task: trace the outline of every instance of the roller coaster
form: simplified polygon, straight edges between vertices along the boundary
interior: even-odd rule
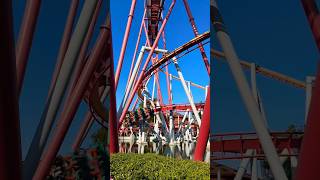
[[[208,145],[209,125],[209,109],[210,89],[209,85],[200,85],[197,83],[185,80],[181,69],[178,63],[183,63],[183,59],[187,58],[187,54],[199,48],[205,69],[210,75],[210,68],[209,61],[203,46],[208,43],[210,32],[199,33],[189,5],[186,0],[182,1],[187,13],[193,33],[195,37],[190,40],[186,39],[186,43],[170,51],[166,47],[167,43],[170,43],[171,39],[166,40],[164,29],[170,18],[171,13],[175,13],[174,8],[176,1],[172,1],[165,15],[165,8],[168,2],[157,0],[146,0],[144,4],[144,11],[131,64],[129,75],[124,92],[124,96],[119,106],[118,112],[119,122],[118,126],[119,130],[119,144],[124,148],[126,143],[132,147],[134,143],[139,143],[139,147],[148,145],[148,143],[156,143],[155,149],[161,148],[163,144],[168,144],[174,146],[186,141],[198,142],[195,148],[194,159],[199,160],[203,160]],[[136,1],[132,1],[122,45],[120,52],[117,68],[115,76],[117,85],[120,76],[128,39],[136,5]],[[173,80],[180,82],[187,97],[182,103],[173,103],[173,99],[174,95],[172,90]],[[191,87],[198,88],[204,90],[203,102],[195,103],[192,96]],[[168,66],[173,64],[177,72],[177,76],[169,72]],[[166,84],[168,100],[164,100],[162,91],[164,84]],[[140,44],[143,39],[143,33],[146,42],[141,47],[140,53],[138,52]],[[162,84],[160,80],[160,75],[165,75],[166,81]],[[143,57],[147,51],[148,55],[142,67]],[[153,85],[148,83],[153,80]],[[159,42],[162,36],[162,43]],[[140,104],[139,108],[136,104]]]

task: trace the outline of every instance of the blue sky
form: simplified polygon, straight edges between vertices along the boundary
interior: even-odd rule
[[[319,58],[318,52],[312,36],[312,34],[302,8],[300,1],[280,1],[276,0],[264,1],[220,1],[217,2],[228,31],[240,58],[254,62],[261,66],[277,71],[295,78],[304,81],[306,76],[314,75],[316,70],[316,65]],[[213,91],[214,106],[212,114],[211,129],[211,133],[252,131],[253,128],[247,113],[242,102],[234,81],[229,69],[228,65],[224,62],[214,60],[214,69],[212,70],[214,78]],[[270,129],[275,130],[285,130],[289,124],[303,125],[305,112],[305,95],[304,90],[298,89],[282,83],[257,75],[257,79],[258,87],[261,93]],[[214,47],[219,47],[217,40],[214,36],[211,41]]]

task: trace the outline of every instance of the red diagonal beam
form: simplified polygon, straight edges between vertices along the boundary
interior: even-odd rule
[[[320,151],[320,143],[318,139],[320,136],[320,113],[319,109],[320,105],[320,65],[319,63],[318,71],[315,83],[315,87],[313,89],[312,94],[312,98],[310,104],[307,120],[307,123],[305,129],[305,136],[303,142],[299,159],[298,167],[296,177],[297,180],[312,179],[318,179],[319,175],[318,170],[319,172],[319,167],[320,157],[317,155]],[[320,16],[319,11],[314,0],[301,0],[302,4],[314,37],[319,51],[320,51]]]
[[[1,23],[0,34],[0,58],[1,56],[0,65],[0,160],[0,179],[6,180],[11,179],[17,180],[21,179],[21,154],[20,135],[19,114],[18,95],[16,79],[15,53],[14,44],[13,26],[12,9],[12,0],[4,0],[0,2],[0,19]]]
[[[206,152],[207,143],[209,138],[210,126],[210,88],[209,86],[204,109],[204,114],[203,116],[199,134],[199,137],[198,137],[196,146],[194,154],[194,160],[199,161],[203,161],[205,152]]]
[[[19,35],[17,43],[16,52],[17,77],[18,92],[20,95],[21,91],[25,72],[29,54],[30,52],[33,37],[36,26],[37,18],[40,10],[41,0],[27,0],[26,5],[25,11],[23,17],[23,19]]]

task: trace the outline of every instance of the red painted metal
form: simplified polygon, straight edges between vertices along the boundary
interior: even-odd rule
[[[113,54],[112,53],[112,43],[108,49],[110,52],[110,56],[109,60],[111,65],[110,72],[109,80],[110,84],[110,103],[109,120],[109,124],[110,140],[109,151],[111,154],[119,152],[118,134],[117,121],[116,99],[116,90],[114,74]]]
[[[320,18],[319,11],[316,4],[315,0],[301,0],[301,2],[308,20],[311,29],[318,48],[319,50],[320,48],[320,25],[319,27],[320,22]]]
[[[18,93],[20,94],[23,84],[24,76],[27,64],[28,58],[32,43],[33,36],[36,26],[37,18],[40,10],[41,0],[29,0],[26,2],[26,6],[25,11],[23,17],[22,25],[21,26],[17,43],[16,52],[17,77]]]
[[[40,163],[34,176],[34,179],[44,179],[48,173],[50,169],[51,164],[57,154],[74,116],[79,106],[87,86],[89,82],[90,78],[99,62],[101,59],[102,52],[110,35],[110,31],[106,27],[102,28],[96,44],[86,66],[83,71],[76,86],[74,90],[73,96],[68,97],[66,106],[63,109],[59,122],[57,123],[57,127],[47,151],[44,155]]]
[[[316,155],[320,152],[320,143],[317,137],[320,137],[320,115],[319,111],[320,103],[320,63],[318,66],[318,72],[316,77],[315,86],[313,89],[311,101],[307,119],[307,123],[305,129],[305,135],[301,149],[297,171],[295,179],[299,180],[310,179],[318,179],[319,175],[318,173],[319,167],[320,157]],[[307,17],[315,39],[319,52],[320,50],[320,16],[319,11],[316,5],[314,0],[301,0],[305,13]]]
[[[210,127],[210,88],[209,86],[204,109],[204,114],[201,123],[200,130],[194,154],[194,160],[199,161],[203,161],[207,145],[209,137]]]
[[[170,87],[169,71],[168,66],[166,66],[165,69],[166,78],[166,82],[168,97],[168,104],[171,105],[172,105],[172,99]],[[162,35],[163,43],[163,49],[166,49],[166,43],[165,34],[163,31]]]
[[[318,175],[319,167],[320,157],[317,155],[320,151],[320,145],[318,137],[320,137],[320,116],[319,112],[320,102],[320,67],[319,65],[317,75],[316,84],[313,90],[311,102],[306,125],[305,130],[305,137],[304,137],[301,149],[296,177],[297,180],[312,179],[316,179],[320,176]]]
[[[176,2],[176,0],[173,0],[169,8],[168,12],[166,16],[158,33],[154,43],[151,49],[144,65],[142,69],[142,72],[144,72],[146,69],[150,60],[151,60],[152,56],[154,51],[157,46],[160,36],[164,29],[169,17]],[[119,119],[119,123],[118,127],[121,127],[122,123],[126,113],[128,110],[131,103],[133,99],[135,94],[140,86],[140,85],[143,80],[144,73],[142,73],[141,73],[134,87],[133,92],[129,97],[128,99],[128,103],[125,106],[121,115]]]
[[[193,31],[195,36],[198,36],[199,34],[197,27],[195,23],[194,18],[191,12],[190,7],[187,0],[183,0],[185,6],[192,28]],[[205,66],[209,75],[210,75],[210,66],[209,61],[203,47],[202,43],[197,44],[199,45],[199,49],[201,53]]]
[[[147,15],[148,27],[148,33],[147,37],[149,38],[151,44],[149,45],[152,46],[155,41],[156,37],[158,33],[159,22],[161,21],[161,16],[163,8],[164,2],[165,1],[157,0],[152,0],[150,1],[146,1],[146,6],[148,17]]]
[[[145,34],[146,40],[146,41],[147,46],[151,46],[150,43],[151,45],[150,39],[149,41],[148,31],[146,27],[146,24],[144,20],[143,22],[143,26]]]
[[[0,34],[0,54],[1,58],[0,63],[0,133],[0,179],[6,180],[11,179],[17,180],[21,179],[21,153],[20,136],[19,113],[18,94],[16,80],[16,74],[14,40],[13,24],[12,9],[12,0],[8,0],[6,1],[0,1],[0,19],[1,23]]]
[[[115,75],[115,87],[117,90],[117,87],[119,79],[122,66],[125,53],[126,49],[127,43],[129,36],[131,26],[134,13],[136,2],[136,0],[132,0],[130,11],[128,18],[126,29],[122,45],[118,61],[118,63]]]
[[[165,112],[166,111],[171,110],[175,110],[179,111],[180,109],[180,111],[184,110],[184,111],[188,109],[191,110],[191,105],[189,104],[174,104],[170,105],[166,105],[158,107],[155,107],[154,111],[156,112],[161,111]],[[197,109],[201,108],[203,109],[205,105],[203,104],[205,103],[199,103],[195,104],[195,105]]]
[[[134,102],[131,110],[134,110],[138,102],[138,98],[136,98]]]
[[[210,140],[211,138],[210,145],[210,153],[223,153],[219,156],[213,158],[216,160],[229,159],[240,159],[244,157],[244,153],[249,149],[255,149],[259,156],[262,154],[263,155],[263,150],[260,143],[256,133],[226,133],[224,134],[219,134],[211,135]],[[281,153],[285,148],[289,149],[298,149],[300,148],[303,136],[303,132],[292,132],[294,133],[286,132],[271,132],[270,134],[272,138],[274,144],[278,152]],[[229,153],[229,156],[225,155],[225,153]]]
[[[75,68],[74,74],[72,82],[73,82],[72,86],[69,90],[67,94],[67,97],[71,95],[76,85],[80,75],[85,65],[86,61],[85,57],[87,52],[88,46],[92,36],[101,7],[102,3],[102,0],[99,0],[93,16],[89,26],[88,31],[85,38],[80,51],[77,64]],[[90,128],[92,124],[93,120],[93,118],[90,111],[88,111],[84,119],[81,127],[76,137],[74,144],[73,143],[72,148],[75,152],[75,150],[79,149],[88,131],[88,128]]]
[[[189,48],[190,48],[195,45],[209,38],[210,36],[210,32],[206,32],[200,35],[195,38],[194,38],[188,42],[177,48],[173,51],[167,54],[163,57],[156,62],[158,63],[153,64],[144,74],[143,80],[144,79],[146,79],[162,65],[180,53],[181,53]]]

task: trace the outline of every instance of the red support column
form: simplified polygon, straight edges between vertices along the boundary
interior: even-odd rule
[[[318,179],[319,175],[318,170],[319,172],[319,168],[320,156],[318,156],[320,149],[320,143],[318,137],[320,137],[320,113],[319,109],[320,105],[320,65],[318,65],[318,71],[315,83],[315,87],[313,88],[311,101],[307,119],[307,123],[305,128],[305,132],[299,158],[297,171],[295,179],[299,180],[312,179]],[[314,0],[301,0],[302,4],[309,22],[311,28],[318,48],[320,51],[320,15]]]
[[[22,88],[24,76],[28,59],[29,53],[31,48],[33,36],[36,26],[37,19],[40,9],[41,0],[27,0],[26,4],[25,13],[24,11],[23,19],[17,43],[16,52],[17,77],[18,93],[20,94]]]
[[[21,179],[21,163],[22,165],[21,156],[20,133],[19,114],[18,95],[16,79],[15,53],[14,44],[13,24],[12,11],[12,1],[10,0],[0,1],[0,19],[1,23],[0,34],[0,58],[1,56],[0,65],[0,179],[6,180],[9,179],[17,180]]]
[[[183,0],[185,6],[189,19],[190,22],[195,36],[198,36],[199,34],[198,30],[195,23],[194,18],[192,14],[188,3],[187,0]],[[210,66],[209,61],[207,57],[204,49],[202,43],[197,44],[199,45],[199,49],[201,53],[205,66],[209,75],[210,75]]]
[[[66,106],[64,107],[59,120],[57,124],[56,130],[52,138],[51,142],[48,146],[47,151],[44,155],[37,169],[33,179],[40,180],[45,179],[45,178],[49,171],[52,163],[56,156],[62,144],[70,125],[75,114],[80,104],[87,86],[92,75],[101,58],[102,53],[104,49],[108,39],[111,34],[109,30],[110,26],[102,28],[96,44],[90,57],[81,75],[77,84],[74,89],[74,92],[72,96],[68,97]]]
[[[194,160],[199,161],[203,161],[204,156],[206,149],[207,144],[209,136],[210,128],[210,88],[209,86],[204,109],[204,113],[201,124],[199,135],[196,146],[194,154]]]
[[[116,100],[116,91],[114,75],[113,54],[111,56],[110,60],[111,65],[110,72],[109,81],[111,85],[110,88],[110,94],[109,92],[110,98],[110,104],[109,119],[109,123],[110,141],[110,154],[117,153],[119,150],[118,136],[117,119]],[[112,54],[112,45],[109,48],[109,49],[111,53],[109,54]]]
[[[166,76],[167,94],[168,92],[168,101],[169,105],[172,105],[172,99],[170,85],[169,75],[169,71],[168,66],[165,66]],[[163,49],[166,49],[166,41],[165,34],[163,31],[162,35],[163,43]]]
[[[85,64],[86,60],[87,53],[88,51],[88,47],[94,31],[95,27],[99,14],[102,5],[102,1],[104,0],[99,0],[98,2],[95,10],[87,32],[86,36],[82,45],[81,48],[78,59],[78,61],[75,68],[74,73],[72,88],[69,89],[68,95],[70,94],[75,86],[83,68]]]
[[[130,77],[132,73],[134,66],[134,64],[138,50],[140,41],[143,28],[144,24],[144,21],[146,13],[146,9],[145,8],[144,12],[141,22],[140,28],[137,41],[136,44],[135,50],[133,56],[130,69],[129,73],[129,77],[127,81],[126,88],[127,89],[129,83]]]
[[[128,18],[127,24],[123,41],[121,49],[120,54],[118,61],[118,63],[115,75],[115,89],[117,89],[118,82],[120,77],[120,74],[122,66],[125,53],[128,39],[132,22],[134,12],[136,3],[136,0],[132,0],[132,2],[129,15]]]

